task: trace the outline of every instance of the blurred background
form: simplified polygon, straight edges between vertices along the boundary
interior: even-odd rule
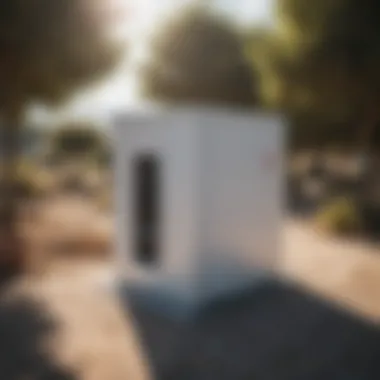
[[[21,140],[21,149],[4,150],[4,167],[11,167],[16,175],[3,176],[18,187],[3,198],[9,221],[14,201],[21,205],[22,235],[26,242],[22,254],[2,255],[4,262],[22,257],[26,266],[40,271],[58,258],[113,258],[113,230],[112,127],[115,114],[157,106],[172,107],[182,104],[197,104],[282,114],[287,128],[286,178],[283,265],[294,275],[346,298],[356,291],[367,296],[379,288],[375,268],[379,268],[380,206],[379,146],[380,140],[380,115],[379,111],[380,79],[378,64],[380,60],[380,7],[371,1],[318,0],[307,4],[301,0],[263,0],[252,2],[243,0],[185,1],[166,0],[162,2],[116,0],[107,4],[99,0],[47,7],[42,13],[37,3],[29,9],[32,16],[27,16],[22,5],[8,6],[8,18],[1,21],[5,31],[17,26],[14,42],[5,32],[0,46],[14,53],[4,60],[3,88],[7,89],[3,109],[5,141]],[[44,26],[52,31],[50,38],[38,28],[40,19],[48,15],[56,21]],[[333,290],[326,285],[326,267],[340,267],[343,274],[331,273]],[[5,223],[12,229],[4,232],[7,242],[16,232],[16,223]],[[379,310],[371,297],[366,308]],[[24,65],[23,57],[33,57],[32,64]],[[317,234],[319,245],[312,243],[311,234]],[[306,241],[309,254],[300,256],[305,249]],[[57,40],[62,48],[55,49]]]
[[[115,65],[113,61],[104,80],[81,92],[72,92],[64,103],[51,107],[40,101],[29,107],[22,131],[22,180],[30,195],[57,200],[58,196],[76,191],[88,201],[110,211],[112,194],[112,116],[117,112],[147,107],[153,104],[174,106],[178,104],[205,104],[248,109],[260,112],[279,112],[284,115],[288,129],[287,186],[287,213],[308,223],[322,233],[374,242],[380,238],[380,193],[379,158],[380,130],[378,66],[380,43],[377,30],[380,17],[380,8],[370,2],[324,0],[306,6],[302,0],[262,0],[252,3],[245,1],[165,1],[159,4],[148,0],[137,3],[119,0],[114,2],[111,24],[124,45]]]
[[[68,288],[80,280],[109,273],[114,252],[113,225],[113,150],[112,119],[117,113],[158,106],[171,107],[184,104],[217,106],[259,112],[275,112],[283,115],[287,126],[286,186],[283,190],[286,201],[279,275],[287,276],[377,323],[380,317],[380,34],[380,3],[372,0],[122,0],[32,0],[27,3],[17,0],[1,0],[0,5],[0,100],[1,132],[0,265],[2,278],[28,273],[57,278]]]

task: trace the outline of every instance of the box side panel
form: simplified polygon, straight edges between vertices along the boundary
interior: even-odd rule
[[[263,272],[273,269],[277,261],[283,210],[283,175],[282,171],[283,159],[283,147],[282,122],[278,117],[247,115],[240,117],[224,115],[220,118],[216,113],[205,126],[202,141],[202,227],[203,277],[202,284],[204,297],[210,297],[244,288],[262,276]]]
[[[115,177],[116,183],[117,233],[118,260],[120,264],[119,272],[124,281],[128,285],[173,298],[179,297],[192,299],[194,295],[194,283],[195,257],[193,253],[195,240],[196,196],[194,190],[197,176],[194,158],[195,129],[190,121],[171,117],[167,116],[135,119],[130,125],[126,120],[125,125],[116,126],[117,141]],[[158,156],[160,179],[160,213],[161,217],[160,230],[160,250],[157,265],[145,266],[136,261],[133,242],[134,236],[134,225],[133,215],[134,199],[133,194],[134,188],[133,165],[137,156],[148,153]]]

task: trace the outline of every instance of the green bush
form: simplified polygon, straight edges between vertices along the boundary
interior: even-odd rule
[[[33,165],[25,163],[19,164],[17,175],[17,180],[15,184],[15,191],[21,199],[31,199],[43,196],[47,194],[50,188],[51,180],[50,176],[44,171]]]
[[[330,201],[323,205],[316,215],[316,224],[318,228],[328,233],[336,235],[348,235],[357,233],[361,230],[362,222],[360,212],[354,201],[348,197],[340,197]]]

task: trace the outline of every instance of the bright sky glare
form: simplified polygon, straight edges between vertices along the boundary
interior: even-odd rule
[[[165,16],[176,11],[181,7],[189,3],[193,3],[198,0],[113,0],[120,16],[118,32],[130,41],[130,50],[128,60],[122,63],[119,68],[111,78],[107,78],[106,82],[96,88],[91,89],[77,97],[69,104],[58,111],[48,112],[37,110],[32,114],[33,119],[49,122],[55,120],[75,118],[99,119],[111,109],[116,109],[134,107],[140,102],[136,95],[137,85],[136,76],[134,71],[136,66],[144,53],[144,48],[146,40],[154,29],[158,27],[160,22],[165,19]],[[214,5],[221,11],[225,13],[241,25],[270,24],[272,20],[273,4],[275,0],[209,0],[210,4]]]

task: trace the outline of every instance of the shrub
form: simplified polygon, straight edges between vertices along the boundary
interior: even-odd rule
[[[22,199],[33,199],[42,196],[46,195],[50,188],[51,183],[51,179],[49,174],[45,171],[29,163],[23,162],[18,166],[16,176],[15,188],[14,190],[18,195]]]
[[[338,235],[345,235],[358,233],[361,229],[362,225],[362,220],[360,212],[355,202],[348,197],[340,197],[329,201],[317,212],[316,219],[316,226],[327,233]]]

